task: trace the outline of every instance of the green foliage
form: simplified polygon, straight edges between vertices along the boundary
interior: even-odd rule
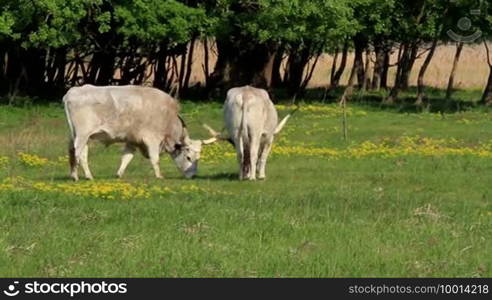
[[[204,31],[208,22],[204,10],[199,8],[193,8],[179,2],[172,0],[167,1],[153,0],[141,0],[131,1],[119,1],[115,6],[115,18],[121,26],[117,30],[126,37],[138,43],[147,44],[154,44],[163,41],[169,41],[173,43],[184,43],[190,40],[193,35]]]
[[[102,34],[114,29],[125,37],[140,43],[158,43],[163,40],[168,40],[178,43],[187,42],[193,34],[203,31],[210,22],[206,17],[203,9],[189,7],[184,4],[173,0],[167,1],[152,0],[122,1],[89,0],[85,1],[71,0],[41,0],[37,1],[21,0],[16,3],[6,3],[0,18],[0,34],[6,35],[19,42],[25,47],[57,47],[71,45],[82,39],[87,39],[87,26],[92,26],[91,22],[96,26],[96,31],[89,30],[89,33]]]
[[[219,38],[231,36],[239,34],[261,43],[270,42],[300,44],[308,42],[327,44],[347,36],[355,34],[356,24],[352,14],[352,10],[348,5],[349,1],[344,0],[334,1],[310,0],[305,1],[297,0],[287,0],[269,1],[265,0],[249,1],[230,0],[217,2],[217,6],[208,12],[217,18],[216,33]]]
[[[125,41],[128,39],[137,43],[154,44],[166,40],[175,43],[186,43],[194,34],[204,34],[221,37],[231,36],[234,31],[259,43],[270,42],[279,42],[299,44],[308,41],[329,44],[359,32],[368,37],[377,36],[391,37],[396,40],[420,38],[426,40],[435,35],[440,23],[451,29],[463,15],[472,18],[473,24],[487,34],[491,31],[490,3],[482,1],[483,16],[469,16],[469,11],[474,8],[479,8],[476,0],[441,1],[437,0],[402,1],[388,0],[358,0],[354,1],[342,0],[333,1],[315,0],[234,0],[206,1],[114,0],[42,0],[32,1],[28,0],[10,1],[0,1],[3,8],[0,14],[0,35],[16,41],[26,47],[54,47],[69,46],[82,39],[87,39],[85,28],[93,21],[97,29],[95,33],[104,33],[114,30],[123,35]]]
[[[85,74],[83,79],[97,84],[97,74],[102,74],[101,85],[118,80],[110,78],[117,64],[125,64],[125,82],[148,77],[141,75],[147,68],[141,64],[146,61],[153,65],[158,52],[160,57],[186,54],[186,44],[194,38],[205,36],[229,44],[230,57],[246,53],[256,47],[266,47],[271,52],[280,48],[286,55],[303,51],[310,57],[324,51],[338,49],[354,37],[365,46],[393,47],[402,43],[421,46],[432,41],[437,37],[442,41],[452,41],[447,32],[459,28],[458,23],[468,17],[472,26],[465,32],[457,32],[464,36],[479,31],[483,37],[489,40],[492,32],[492,6],[489,1],[469,0],[259,0],[54,0],[0,0],[0,45],[3,52],[13,52],[11,57],[17,56],[21,47],[37,53],[49,53],[50,58],[39,55],[39,62],[29,64],[38,68],[29,74],[29,80],[41,80],[39,74],[57,74],[52,69],[61,68],[62,60],[58,55],[71,59],[75,54],[85,58],[92,57],[98,66],[89,66],[90,74]],[[2,74],[6,79],[17,80],[22,68],[14,64],[13,68],[8,67],[3,70],[13,70],[13,76]],[[69,83],[81,82],[75,72]],[[104,53],[107,59],[101,59],[91,54]],[[471,14],[473,9],[480,9],[481,15]],[[5,93],[7,86],[0,86],[0,92]],[[59,86],[67,86],[68,82],[58,82]],[[101,66],[105,60],[109,66]],[[481,43],[482,38],[473,40]],[[170,73],[160,68],[160,72]]]
[[[10,12],[6,11],[7,12],[2,12],[0,15],[0,39],[1,37],[10,36],[12,33],[12,27],[15,21],[14,17],[13,16]]]
[[[354,11],[354,18],[357,23],[357,31],[361,32],[369,38],[372,36],[379,35],[387,36],[392,32],[395,15],[396,4],[394,0],[361,0],[357,1],[352,1],[350,4]]]
[[[69,0],[44,0],[34,1],[20,0],[15,3],[9,2],[3,7],[7,16],[15,16],[11,22],[11,29],[9,36],[26,48],[31,47],[58,47],[70,45],[82,37],[78,27],[83,18],[85,17],[89,6],[101,2],[98,0],[89,0],[85,1]]]

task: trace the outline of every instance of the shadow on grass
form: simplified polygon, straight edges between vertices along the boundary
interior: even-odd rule
[[[477,103],[481,98],[482,90],[455,90],[452,97],[449,101],[445,100],[446,94],[446,90],[432,87],[426,87],[424,104],[420,106],[414,104],[416,99],[417,87],[411,87],[407,90],[401,92],[397,102],[392,104],[383,104],[383,99],[385,99],[389,93],[389,89],[382,89],[379,91],[364,91],[356,90],[348,102],[369,107],[375,110],[387,110],[399,113],[419,113],[423,112],[442,113],[457,113],[483,107]],[[329,104],[338,103],[345,90],[345,86],[341,86],[329,91],[324,87],[310,88],[295,96],[289,95],[288,91],[284,88],[269,89],[269,93],[273,102],[277,104],[292,104],[295,102],[301,102],[307,104],[317,103]],[[222,106],[225,99],[225,91],[219,91],[206,94],[203,89],[198,88],[180,98],[193,103],[213,103]],[[50,100],[45,98],[39,98],[19,97],[18,101],[14,101],[11,107],[15,107],[27,109],[39,107],[46,107],[61,108],[62,104],[59,98],[54,98]],[[0,103],[6,103],[4,98],[0,98]]]
[[[349,105],[353,103],[360,105],[366,106],[375,110],[386,110],[398,113],[420,113],[424,112],[437,113],[457,113],[483,107],[478,104],[478,101],[481,97],[481,90],[456,90],[453,95],[452,99],[445,101],[446,91],[438,88],[428,87],[425,90],[425,99],[423,105],[415,105],[417,91],[417,87],[411,87],[406,91],[402,91],[396,103],[388,104],[384,104],[383,101],[389,94],[389,90],[371,91],[355,91],[349,101]],[[314,103],[324,103],[329,104],[338,103],[346,87],[340,87],[327,92],[325,88],[316,88],[306,90],[301,96],[297,96],[297,99],[301,99],[303,103],[309,104]],[[278,103],[292,103],[294,99],[288,97],[285,91],[275,89],[273,99]]]
[[[218,174],[208,175],[198,175],[194,177],[194,179],[209,180],[215,180],[220,181],[218,180],[233,181],[238,181],[238,174],[236,173],[216,173]]]

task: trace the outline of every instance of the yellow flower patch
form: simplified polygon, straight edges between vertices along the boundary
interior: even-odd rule
[[[48,159],[39,156],[34,154],[30,154],[22,152],[18,152],[18,157],[22,164],[23,164],[30,167],[40,167],[44,166],[48,164]]]
[[[228,158],[233,158],[237,155],[234,149],[229,143],[216,143],[202,148],[201,156],[200,161],[211,164],[216,164],[223,161]]]
[[[337,149],[302,145],[300,146],[280,146],[274,145],[273,149],[273,153],[277,155],[285,155],[312,156],[327,157],[335,159],[340,158],[354,158],[375,157],[420,156],[438,157],[445,156],[465,156],[492,157],[492,149],[489,144],[483,144],[476,147],[462,146],[457,140],[453,139],[448,140],[444,139],[434,139],[416,136],[414,137],[405,137],[393,142],[386,139],[379,143],[375,143],[370,141],[366,141],[358,145],[350,147],[347,149]]]
[[[41,181],[37,182],[27,180],[21,177],[11,177],[3,180],[0,184],[0,191],[29,191],[55,193],[61,193],[66,195],[105,199],[145,199],[161,195],[199,194],[220,195],[227,195],[229,193],[203,188],[193,184],[189,185],[183,185],[176,188],[157,186],[150,186],[146,184],[134,184],[126,182],[105,180],[99,181],[72,182],[62,183],[54,183]]]
[[[321,114],[326,117],[326,116],[331,117],[340,116],[343,114],[343,110],[341,106],[337,105],[302,105],[298,108],[300,112],[312,113],[316,113]],[[294,109],[294,106],[276,105],[277,110],[281,111]],[[354,111],[352,108],[349,107],[345,109],[348,116],[353,115]],[[365,116],[366,114],[365,112],[361,114],[357,113],[356,115],[361,116]]]
[[[8,166],[9,165],[9,161],[10,161],[8,157],[6,156],[0,156],[0,168],[4,168]]]

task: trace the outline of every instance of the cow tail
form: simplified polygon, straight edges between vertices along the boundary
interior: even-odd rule
[[[250,143],[250,139],[247,121],[246,118],[246,100],[241,94],[237,96],[242,98],[241,123],[239,129],[239,141],[243,148],[243,154],[241,168],[242,166],[242,171],[243,177],[250,173],[251,166]]]
[[[68,106],[68,104],[65,100],[65,97],[63,100],[64,104],[64,108],[68,124],[70,131],[70,137],[72,141],[75,139],[75,132],[73,124]]]
[[[64,104],[64,108],[69,128],[70,132],[70,135],[68,145],[68,151],[70,167],[73,169],[76,165],[75,147],[74,143],[75,137],[75,132],[68,105],[69,104],[63,99]]]

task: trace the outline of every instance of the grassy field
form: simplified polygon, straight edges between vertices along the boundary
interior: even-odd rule
[[[74,183],[69,180],[66,152],[67,130],[61,105],[31,106],[24,108],[0,106],[0,250],[0,276],[63,276],[252,277],[365,277],[372,276],[435,277],[491,277],[492,272],[492,114],[486,108],[471,108],[453,113],[412,113],[396,108],[380,108],[369,103],[349,104],[349,141],[342,141],[340,108],[336,104],[305,103],[278,138],[267,168],[267,181],[238,182],[235,153],[227,143],[208,147],[203,154],[197,179],[186,180],[178,172],[167,155],[163,155],[161,165],[165,180],[154,179],[150,164],[138,154],[122,180],[115,179],[121,148],[115,145],[107,148],[98,144],[91,145],[90,164],[96,180]],[[185,101],[182,110],[193,137],[207,137],[199,122],[205,121],[217,128],[222,128],[221,103],[197,104]],[[279,115],[285,115],[290,107],[279,105]]]

